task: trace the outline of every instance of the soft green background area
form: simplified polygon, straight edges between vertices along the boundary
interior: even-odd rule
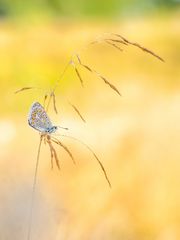
[[[144,14],[150,14],[157,11],[162,10],[169,11],[175,9],[179,5],[180,1],[178,0],[151,0],[147,1],[141,0],[99,0],[95,1],[89,0],[84,1],[82,0],[65,0],[28,0],[24,1],[20,0],[0,0],[0,16],[3,17],[32,17],[32,15],[41,16],[73,18],[76,17],[81,17],[85,18],[90,17],[109,17],[113,18],[125,16]]]

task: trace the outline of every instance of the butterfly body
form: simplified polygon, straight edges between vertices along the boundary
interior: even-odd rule
[[[40,103],[36,102],[34,103],[33,103],[30,109],[29,115],[28,117],[28,121],[29,125],[41,133],[49,134],[53,133],[57,130],[57,126],[53,126],[50,119],[49,118],[44,108]]]

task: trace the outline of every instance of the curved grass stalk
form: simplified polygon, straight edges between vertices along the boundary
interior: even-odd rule
[[[84,118],[77,107],[73,104],[68,101],[69,105],[71,106],[81,119],[85,124],[86,122]]]
[[[80,140],[74,137],[69,135],[57,134],[55,135],[58,136],[59,136],[72,139],[80,143],[88,149],[93,155],[99,164],[101,168],[101,169],[103,172],[106,180],[110,188],[111,188],[111,183],[109,179],[105,169],[102,163],[99,159],[95,153],[87,144]]]
[[[152,51],[135,42],[130,41],[125,38],[121,35],[120,34],[108,33],[104,33],[99,36],[95,41],[89,43],[80,49],[80,51],[73,54],[72,55],[70,59],[66,65],[63,71],[58,80],[56,80],[50,94],[48,94],[49,98],[49,100],[46,93],[45,98],[45,100],[48,100],[47,106],[46,107],[46,111],[48,111],[51,101],[52,100],[53,100],[53,104],[54,110],[57,114],[57,111],[55,97],[55,91],[70,65],[74,67],[76,75],[77,75],[79,79],[82,86],[84,86],[83,80],[78,69],[77,68],[77,64],[84,67],[85,68],[90,72],[94,74],[98,77],[103,80],[105,84],[107,84],[110,88],[116,92],[121,96],[121,94],[118,89],[103,76],[95,70],[84,64],[82,62],[80,58],[80,54],[78,53],[86,51],[91,45],[98,43],[102,43],[104,42],[108,44],[121,51],[124,50],[119,47],[116,43],[120,43],[122,45],[127,46],[132,45],[144,51],[145,52],[150,54],[161,61],[165,62],[164,61],[161,57]],[[18,93],[22,91],[32,89],[38,89],[40,88],[28,87],[24,87],[14,93]],[[79,112],[74,108],[73,108],[76,112],[77,113]],[[78,114],[81,118],[84,121],[82,117]]]

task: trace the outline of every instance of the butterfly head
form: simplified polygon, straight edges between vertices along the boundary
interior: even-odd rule
[[[59,128],[57,126],[53,126],[46,131],[50,134],[56,132],[56,130]]]

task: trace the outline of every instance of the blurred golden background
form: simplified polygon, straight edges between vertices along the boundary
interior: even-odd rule
[[[50,117],[54,124],[69,127],[69,134],[82,140],[91,146],[105,166],[113,188],[109,189],[102,172],[92,155],[80,144],[67,139],[61,139],[71,149],[78,165],[74,166],[64,151],[57,147],[62,171],[51,170],[49,146],[42,146],[36,189],[31,240],[98,240],[152,240],[176,240],[180,239],[180,120],[180,97],[179,93],[180,61],[180,14],[179,1],[168,0],[148,1],[79,1],[19,1],[5,0],[0,2],[0,79],[1,83],[0,94],[1,101],[0,122],[0,239],[7,240],[15,240],[26,239],[33,178],[39,138],[38,133],[27,125],[27,115],[31,104],[35,101],[43,102],[44,91],[38,90],[30,90],[17,94],[13,94],[17,89],[27,86],[43,88],[48,91],[59,77],[72,54],[105,32],[119,33],[132,41],[139,43],[155,52],[165,59],[165,64],[132,46],[124,47],[123,53],[105,44],[93,45],[81,54],[82,61],[100,72],[121,91],[121,98],[99,79],[83,69],[79,70],[86,86],[82,88],[73,68],[69,68],[56,91],[58,115],[54,113],[52,106],[49,112]],[[69,100],[76,105],[86,120],[86,124],[81,121],[68,103]]]

